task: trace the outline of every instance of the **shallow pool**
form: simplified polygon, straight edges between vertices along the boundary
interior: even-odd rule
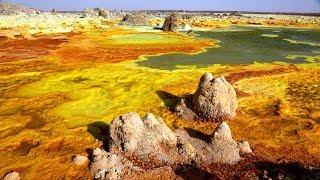
[[[310,29],[278,28],[246,27],[231,27],[208,31],[202,31],[194,32],[196,36],[219,40],[218,47],[210,48],[205,52],[194,55],[180,54],[179,53],[150,57],[145,60],[135,62],[140,66],[148,67],[156,69],[166,69],[171,70],[179,68],[187,68],[188,66],[205,67],[214,64],[249,64],[255,62],[269,62],[280,61],[292,63],[306,63],[311,56],[314,61],[320,61],[320,30]]]

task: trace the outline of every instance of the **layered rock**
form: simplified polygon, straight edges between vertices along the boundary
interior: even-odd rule
[[[90,168],[92,175],[97,179],[118,179],[133,176],[146,176],[151,173],[159,173],[165,175],[165,177],[174,177],[173,171],[183,165],[195,166],[205,171],[216,163],[220,163],[232,165],[240,161],[240,151],[243,147],[242,153],[246,153],[247,143],[245,144],[233,140],[230,128],[225,122],[220,124],[213,133],[209,142],[198,138],[192,137],[184,129],[179,129],[174,132],[167,126],[161,118],[156,118],[153,114],[149,113],[142,120],[137,113],[129,113],[118,117],[113,120],[110,126],[110,145],[109,152],[99,148],[95,149],[93,155],[93,161]]]
[[[201,78],[196,92],[191,98],[187,99],[181,99],[175,109],[177,113],[177,115],[185,119],[196,119],[211,120],[220,121],[228,119],[233,119],[236,115],[236,110],[238,107],[237,99],[235,90],[231,84],[222,76],[216,78],[215,79],[211,73],[205,73]]]
[[[141,14],[127,14],[120,23],[122,25],[146,25],[150,22],[148,22],[148,18],[145,15]]]
[[[169,31],[176,32],[178,30],[180,21],[178,16],[175,14],[171,14],[170,16],[166,17],[164,24],[162,28],[163,31]]]

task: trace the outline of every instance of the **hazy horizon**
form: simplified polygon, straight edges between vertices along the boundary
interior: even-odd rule
[[[74,11],[82,10],[85,8],[101,7],[109,9],[128,10],[176,10],[215,11],[248,11],[271,12],[289,12],[312,13],[320,13],[320,0],[303,0],[305,1],[297,0],[250,0],[227,0],[223,1],[213,0],[192,0],[188,1],[180,0],[176,0],[173,2],[170,0],[153,1],[141,0],[136,0],[132,2],[134,0],[96,0],[92,1],[88,0],[79,0],[76,2],[69,0],[54,0],[56,1],[48,0],[7,0],[4,2],[9,2],[14,3],[21,4],[29,7],[46,10],[50,10],[52,9],[69,11],[76,10]]]

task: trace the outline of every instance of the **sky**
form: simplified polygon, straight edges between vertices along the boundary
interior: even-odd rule
[[[276,12],[309,12],[320,13],[320,0],[5,0],[14,3],[22,4],[30,7],[47,10],[50,10],[54,8],[57,10],[82,10],[87,7],[103,7],[109,9],[138,10],[157,9],[161,9],[165,10],[169,9],[176,10],[211,10],[242,11],[253,11]]]

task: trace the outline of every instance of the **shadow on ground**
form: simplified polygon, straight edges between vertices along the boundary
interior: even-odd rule
[[[267,176],[272,178],[275,179],[296,179],[303,180],[316,179],[320,179],[320,169],[314,169],[310,167],[302,165],[302,164],[296,162],[288,163],[277,163],[260,161],[255,163],[255,166],[262,171],[266,171],[267,173],[268,171]],[[260,174],[260,178],[263,178],[263,172]]]
[[[159,90],[160,91],[156,91],[157,95],[161,98],[165,105],[166,106],[168,107],[170,111],[174,112],[175,110],[175,108],[178,104],[180,99],[184,99],[186,104],[189,109],[193,109],[192,101],[193,95],[194,94],[187,94],[181,97],[175,95],[171,93],[165,91]]]
[[[99,141],[103,142],[103,147],[105,150],[109,150],[109,130],[110,128],[108,124],[102,121],[98,121],[88,124],[87,128],[87,132],[89,132],[93,137]]]
[[[168,92],[160,90],[159,90],[155,92],[157,93],[157,95],[161,98],[164,103],[166,107],[168,107],[170,111],[174,111],[175,108],[180,98],[180,97],[177,96]]]
[[[201,132],[191,128],[184,128],[188,133],[191,137],[202,140],[208,143],[210,143],[212,140],[212,136],[210,135],[205,134]]]

